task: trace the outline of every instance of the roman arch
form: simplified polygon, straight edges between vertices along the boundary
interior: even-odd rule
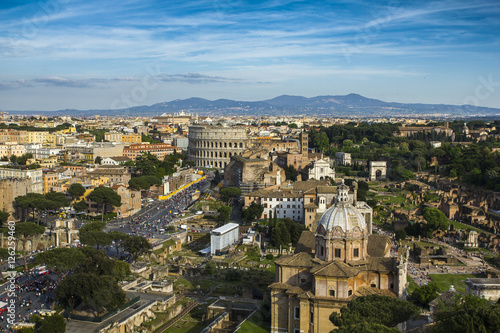
[[[369,164],[369,177],[370,181],[381,180],[386,178],[387,172],[387,162],[385,161],[370,161]]]

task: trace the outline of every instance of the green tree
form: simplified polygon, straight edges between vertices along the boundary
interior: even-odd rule
[[[149,153],[143,153],[136,158],[135,165],[135,170],[137,174],[142,175],[148,175],[152,176],[156,175],[156,171],[160,164],[160,162],[156,156]]]
[[[110,245],[112,241],[111,235],[103,231],[105,227],[105,222],[99,221],[87,224],[80,228],[79,233],[79,238],[82,243],[92,247],[96,245],[98,249],[102,246]]]
[[[81,243],[90,246],[97,246],[97,249],[100,249],[102,247],[110,245],[112,242],[111,236],[107,233],[103,231],[92,230],[84,233],[80,233],[80,239]]]
[[[407,234],[404,229],[398,229],[400,230],[396,230],[395,235],[396,240],[402,240],[406,239],[407,235]]]
[[[341,313],[333,312],[330,317],[330,321],[339,328],[330,331],[335,333],[368,332],[400,332],[395,327],[397,324],[418,316],[419,312],[418,308],[409,302],[386,296],[374,294],[369,296],[359,297],[351,301],[339,311]]]
[[[109,233],[111,239],[114,243],[114,244],[116,251],[118,260],[120,257],[119,252],[119,248],[122,247],[123,247],[125,241],[131,237],[127,234],[122,232],[117,231],[113,231]]]
[[[72,183],[68,189],[68,193],[69,193],[73,200],[71,201],[73,201],[78,198],[79,198],[84,195],[86,191],[83,185],[79,183]]]
[[[288,179],[292,181],[296,181],[297,180],[298,172],[294,167],[293,165],[287,165],[289,166],[285,166],[284,168],[286,179]]]
[[[129,264],[125,262],[120,260],[116,260],[113,269],[113,276],[119,281],[123,281],[126,277],[131,275],[130,265]]]
[[[219,221],[223,222],[227,222],[229,220],[231,213],[231,207],[224,205],[222,205],[222,206],[218,208],[219,218],[218,216]]]
[[[8,236],[12,236],[18,241],[22,243],[23,254],[24,262],[24,267],[26,271],[27,269],[26,250],[26,246],[27,242],[32,240],[36,236],[43,234],[45,232],[45,228],[34,223],[30,222],[23,222],[19,223],[16,223],[12,231],[10,228],[4,231],[4,235],[8,237]]]
[[[72,310],[75,304],[81,303],[84,308],[91,310],[96,317],[106,310],[110,311],[124,304],[125,302],[125,294],[114,277],[107,275],[97,276],[91,273],[78,272],[71,275],[59,283],[55,291],[56,298],[62,306],[68,307]]]
[[[30,318],[30,322],[35,323],[35,331],[38,333],[64,333],[66,330],[66,319],[62,315],[58,314],[54,314],[52,315],[43,317],[36,315],[32,315]]]
[[[63,193],[52,191],[50,191],[44,195],[47,200],[51,202],[48,206],[52,207],[50,208],[56,210],[62,207],[68,207],[70,204],[70,202]]]
[[[162,182],[161,178],[156,176],[147,175],[145,176],[135,177],[131,178],[129,182],[129,186],[137,190],[149,190],[151,186],[161,184]]]
[[[247,223],[248,223],[256,219],[262,218],[261,217],[264,210],[263,206],[260,204],[255,203],[257,202],[252,202],[248,208],[242,210],[242,219]]]
[[[497,303],[492,303],[488,300],[472,295],[458,294],[451,304],[440,302],[437,306],[437,311],[434,312],[434,317],[435,325],[432,330],[433,333],[443,333],[452,332],[456,333],[493,332],[500,332],[500,305]]]
[[[25,195],[16,197],[15,200],[17,207],[18,207],[24,210],[25,212],[24,216],[26,217],[27,213],[28,210],[31,209],[33,216],[33,220],[35,220],[35,211],[38,206],[40,201],[45,199],[43,195],[38,193],[28,193]]]
[[[80,212],[84,211],[88,208],[88,204],[86,203],[84,199],[80,200],[82,201],[79,201],[73,205],[73,207],[75,211]]]
[[[102,222],[104,218],[104,214],[107,204],[108,204],[114,207],[118,207],[121,206],[121,197],[114,191],[110,188],[100,186],[96,188],[88,195],[88,199],[97,203],[101,205],[102,213],[101,211]]]
[[[321,131],[320,132],[316,132],[313,136],[313,146],[319,150],[319,151],[326,152],[329,148],[329,140],[328,136],[325,132]]]
[[[88,223],[82,226],[79,231],[79,236],[80,236],[85,233],[91,231],[103,231],[106,226],[106,223],[101,221],[97,221],[89,223]]]
[[[129,253],[132,257],[135,262],[141,255],[147,254],[151,251],[152,247],[151,243],[144,237],[135,235],[124,241],[123,248],[124,246],[125,251]]]
[[[26,153],[19,157],[18,156],[17,163],[21,165],[26,165],[28,159],[32,159],[33,157],[34,156],[30,153]]]
[[[419,305],[423,307],[427,307],[429,303],[430,302],[439,296],[438,294],[438,290],[437,285],[433,282],[429,283],[429,284],[418,287],[412,292],[411,297],[414,302]]]
[[[212,261],[208,261],[205,266],[205,268],[204,270],[206,275],[211,276],[215,273],[216,267],[215,263]]]
[[[8,258],[9,257],[9,253],[8,249],[4,248],[0,248],[0,259],[2,259],[3,260]],[[0,265],[0,280],[3,280],[4,278],[2,270]]]
[[[223,201],[227,203],[231,200],[230,199],[240,197],[242,192],[240,188],[234,187],[228,187],[220,190],[220,192],[219,192]]]
[[[286,222],[281,221],[277,223],[277,225],[272,229],[271,238],[271,242],[274,247],[277,247],[282,246],[283,248],[287,248],[291,242],[291,239],[290,232],[287,227],[285,223]]]
[[[427,207],[423,209],[423,216],[426,221],[427,221],[427,226],[428,228],[431,232],[439,229],[443,231],[447,230],[449,226],[449,222],[444,213],[439,210],[439,209],[431,207]]]
[[[3,227],[8,220],[9,216],[10,216],[10,213],[2,211],[0,211],[0,227]]]
[[[68,272],[73,269],[81,265],[85,262],[86,258],[85,254],[78,248],[56,248],[49,251],[42,252],[37,254],[35,258],[35,263],[39,264],[43,264],[53,270],[56,270],[62,273],[66,271]]]

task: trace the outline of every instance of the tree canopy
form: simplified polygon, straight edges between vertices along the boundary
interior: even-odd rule
[[[145,237],[134,235],[124,241],[123,246],[125,250],[131,255],[135,262],[141,256],[150,252],[152,248],[151,244]]]
[[[446,216],[439,209],[431,207],[427,207],[423,209],[423,216],[424,218],[427,222],[428,227],[431,231],[438,230],[443,230],[443,231],[447,230],[449,226],[449,222]]]
[[[68,192],[71,196],[74,199],[78,198],[85,194],[85,190],[86,191],[83,185],[79,183],[72,183],[68,189]]]
[[[131,178],[129,182],[129,186],[137,190],[148,190],[151,186],[156,185],[158,185],[162,183],[162,181],[160,177],[151,175],[145,175],[143,176]]]
[[[433,333],[445,333],[449,332],[460,333],[473,333],[500,332],[500,305],[474,295],[467,295],[457,294],[452,303],[439,302],[434,313],[434,317],[435,325],[432,330]]]
[[[121,198],[113,189],[105,187],[99,186],[92,191],[88,196],[88,199],[97,203],[101,205],[101,209],[102,221],[104,218],[104,212],[106,208],[106,205],[110,205],[116,207],[121,206]]]
[[[218,208],[219,218],[218,216],[219,221],[223,222],[227,222],[229,220],[231,213],[231,207],[224,205],[222,205],[222,206]]]
[[[247,223],[248,223],[256,219],[262,218],[261,217],[264,210],[263,206],[260,204],[255,203],[257,202],[252,202],[248,208],[242,210],[242,219]]]
[[[87,224],[80,228],[79,233],[79,238],[82,243],[92,247],[96,245],[98,249],[102,246],[110,245],[112,241],[112,237],[110,234],[103,231],[105,227],[105,222],[100,221]]]
[[[296,222],[289,218],[285,218],[277,221],[276,225],[271,226],[271,232],[270,230],[271,238],[271,245],[277,248],[281,246],[284,247],[288,247],[290,243],[294,246],[296,245],[299,239],[301,234],[307,228],[302,224]]]
[[[431,282],[431,283],[417,287],[412,293],[411,295],[412,301],[419,305],[423,307],[427,307],[429,303],[438,297],[438,290],[437,285],[433,282]]]
[[[111,258],[102,250],[97,250],[90,247],[84,247],[73,249],[59,249],[62,250],[71,250],[72,252],[63,253],[64,251],[50,253],[46,255],[41,254],[37,256],[37,261],[55,264],[61,261],[68,267],[74,268],[74,273],[70,275],[59,283],[55,291],[56,297],[60,304],[71,309],[77,304],[82,304],[84,308],[92,311],[96,316],[105,310],[112,310],[125,302],[125,295],[118,283],[130,274],[130,269],[128,264],[122,261],[118,261]],[[69,262],[70,255],[75,259],[74,263]],[[100,231],[94,229],[87,232],[93,232]]]
[[[228,187],[220,190],[221,199],[225,202],[227,203],[229,202],[231,198],[236,198],[240,196],[242,192],[240,188],[236,187]]]
[[[42,317],[38,315],[32,315],[30,318],[30,322],[35,323],[35,332],[40,333],[64,333],[66,330],[66,319],[62,315],[58,314],[53,314],[53,315]]]
[[[61,272],[76,268],[77,267],[85,262],[86,258],[85,254],[81,250],[77,248],[56,248],[49,251],[42,252],[37,254],[35,258],[35,263],[40,264],[44,264],[51,269]]]
[[[2,211],[0,211],[0,227],[3,227],[8,220],[9,216],[10,216],[10,213]]]
[[[16,223],[14,228],[5,229],[4,234],[6,236],[13,236],[14,238],[22,243],[25,270],[27,270],[26,249],[26,245],[28,241],[33,239],[35,236],[43,234],[45,231],[45,227],[36,224],[31,222],[22,222],[20,223]]]
[[[348,303],[347,307],[343,307],[339,313],[333,312],[330,317],[331,322],[339,328],[333,330],[332,333],[371,332],[400,332],[395,327],[398,323],[403,322],[411,318],[416,318],[419,313],[419,309],[414,305],[409,302],[386,296],[374,294],[369,296],[359,297]]]

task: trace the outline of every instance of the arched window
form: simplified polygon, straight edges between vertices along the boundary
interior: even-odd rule
[[[331,297],[335,297],[335,290],[334,289],[330,289],[329,292],[329,296]]]

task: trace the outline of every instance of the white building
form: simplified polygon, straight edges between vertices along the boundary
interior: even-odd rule
[[[350,153],[337,152],[336,154],[335,152],[335,163],[338,167],[339,166],[351,165],[352,162]]]
[[[325,159],[316,159],[318,160],[314,160],[308,170],[308,179],[312,179],[319,180],[327,179],[329,177],[333,179],[335,178],[335,170],[330,167],[330,163]]]
[[[26,153],[26,148],[22,145],[12,144],[14,145],[0,145],[0,157],[9,157],[13,155],[20,157]]]
[[[130,161],[130,158],[126,156],[116,156],[114,157],[106,157],[101,160],[101,165],[120,165],[128,161]]]
[[[227,248],[237,242],[239,238],[239,225],[235,223],[229,223],[218,228],[211,231],[211,248],[210,246],[211,254],[213,255]]]
[[[38,143],[33,143],[25,145],[26,149],[26,153],[31,153],[35,159],[44,159],[56,156],[62,151],[62,149],[50,148],[43,148],[42,144]]]
[[[285,218],[290,218],[297,222],[301,222],[303,219],[303,195],[300,193],[295,191],[281,190],[270,190],[268,191],[258,191],[262,205],[264,209],[262,218],[270,218],[275,216],[280,219]]]
[[[467,278],[465,282],[466,286],[466,294],[472,294],[482,298],[483,297],[492,301],[497,302],[500,297],[500,278]]]

